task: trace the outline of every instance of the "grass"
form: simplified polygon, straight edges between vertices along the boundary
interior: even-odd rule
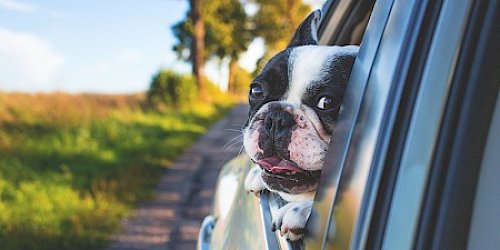
[[[175,158],[229,108],[231,102],[214,101],[217,104],[200,104],[189,110],[172,110],[161,113],[146,111],[142,108],[144,95],[128,95],[116,96],[56,93],[52,94],[34,94],[0,93],[0,249],[93,249],[105,246],[111,233],[120,229],[120,220],[125,217],[137,201],[149,198],[159,176]]]

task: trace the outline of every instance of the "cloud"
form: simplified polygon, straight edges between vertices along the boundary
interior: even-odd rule
[[[2,82],[9,82],[9,84],[23,84],[27,83],[34,84],[47,84],[52,79],[64,62],[64,57],[56,52],[48,41],[29,33],[14,32],[0,27],[0,66],[5,70],[0,77]]]
[[[52,19],[69,19],[71,16],[69,12],[62,11],[56,10],[47,10],[45,11],[48,17]]]
[[[123,50],[116,54],[112,57],[104,59],[100,61],[97,61],[82,68],[85,74],[102,74],[111,71],[121,71],[125,68],[131,67],[135,66],[143,61],[143,57],[141,53],[137,50],[128,48]]]
[[[37,6],[33,4],[19,1],[17,0],[0,0],[0,8],[2,9],[26,13],[31,13],[36,10]]]

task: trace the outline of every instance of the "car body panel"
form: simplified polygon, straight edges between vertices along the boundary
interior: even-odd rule
[[[249,158],[245,153],[225,165],[222,169],[219,176],[215,193],[213,215],[217,219],[212,232],[211,249],[266,249],[266,239],[264,233],[266,230],[262,228],[260,207],[258,199],[252,195],[246,195],[244,188],[244,181],[247,173],[253,165]]]

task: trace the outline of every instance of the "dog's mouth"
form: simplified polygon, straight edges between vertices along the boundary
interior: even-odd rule
[[[254,162],[263,170],[261,175],[262,179],[269,187],[271,189],[292,194],[298,194],[315,190],[316,189],[321,172],[321,170],[311,171],[302,169],[293,161],[277,157],[268,157]]]
[[[303,171],[296,163],[290,160],[283,159],[279,157],[268,157],[257,161],[256,162],[260,167],[263,170],[273,174],[285,174],[287,175],[296,174]]]

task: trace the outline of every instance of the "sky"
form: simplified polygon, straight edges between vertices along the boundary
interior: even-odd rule
[[[127,0],[0,0],[0,91],[45,92],[61,91],[70,92],[128,93],[145,91],[149,86],[152,75],[162,68],[171,68],[180,72],[190,72],[190,65],[180,61],[172,50],[175,40],[170,27],[184,18],[188,9],[188,0],[149,0],[145,1]],[[248,70],[253,70],[256,61],[263,53],[263,40],[256,40],[250,45],[249,52],[242,56],[239,64]],[[209,78],[217,82],[224,82],[227,71],[219,68],[219,62],[212,61],[207,64],[205,71]]]

